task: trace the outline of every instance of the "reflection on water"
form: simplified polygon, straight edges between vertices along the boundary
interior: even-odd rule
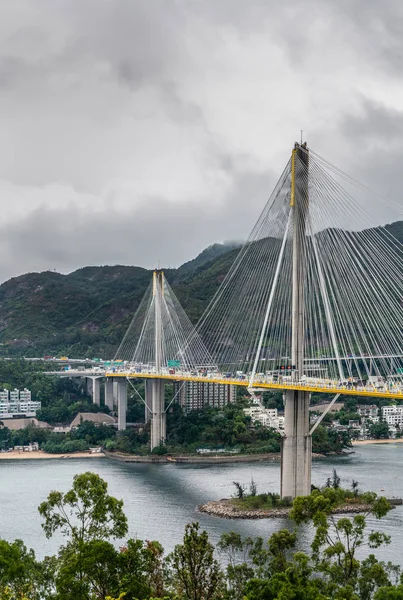
[[[197,512],[197,505],[209,500],[227,497],[233,493],[233,480],[248,484],[253,477],[260,491],[279,491],[280,468],[276,463],[259,463],[223,465],[173,465],[125,464],[105,459],[81,460],[0,461],[0,537],[9,540],[20,538],[40,556],[55,552],[61,541],[60,537],[47,540],[43,533],[37,507],[52,489],[67,491],[74,475],[89,470],[96,472],[108,482],[111,494],[124,500],[130,536],[145,539],[158,539],[168,551],[180,541],[186,523],[196,520],[206,529],[215,543],[224,531],[236,530],[245,535],[260,535],[267,537],[272,532],[292,524],[286,520],[225,520]],[[402,472],[403,444],[357,446],[355,453],[345,457],[334,457],[314,463],[312,480],[315,485],[322,485],[335,467],[338,471],[344,486],[349,486],[353,478],[359,482],[361,489],[367,489],[390,496],[403,497],[403,483]],[[393,543],[381,552],[384,559],[403,564],[403,507],[397,507],[382,522],[382,530],[392,535]],[[372,518],[369,524],[374,528],[379,527],[379,522]],[[302,545],[309,535],[307,530],[302,533]]]

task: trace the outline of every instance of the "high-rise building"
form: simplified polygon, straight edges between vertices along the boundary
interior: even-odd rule
[[[229,384],[222,384],[203,382],[190,382],[175,382],[174,387],[174,395],[177,395],[178,402],[187,413],[193,410],[199,410],[206,406],[221,408],[226,405],[235,401],[236,397],[236,386]]]

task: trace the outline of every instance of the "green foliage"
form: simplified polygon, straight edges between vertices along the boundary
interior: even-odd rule
[[[312,452],[325,454],[338,453],[342,452],[344,449],[352,447],[350,437],[347,431],[339,431],[319,425],[314,432],[312,438]]]
[[[214,548],[208,539],[208,535],[206,531],[200,531],[199,523],[193,523],[186,526],[182,545],[177,545],[169,558],[172,566],[173,574],[173,585],[176,592],[181,598],[183,597],[189,600],[212,600],[222,598],[222,574],[218,562],[214,557]]]
[[[72,489],[66,493],[52,492],[38,510],[44,518],[44,529],[47,537],[60,530],[66,540],[56,556],[37,561],[32,550],[27,550],[21,540],[10,543],[0,539],[0,600],[7,600],[244,600],[403,600],[403,589],[399,567],[379,560],[374,553],[390,540],[382,531],[368,531],[367,517],[370,513],[381,519],[391,508],[386,500],[368,492],[359,496],[360,501],[368,504],[367,512],[336,518],[331,511],[347,500],[356,501],[353,492],[341,489],[336,472],[331,480],[336,485],[314,490],[309,496],[295,499],[291,512],[296,528],[276,531],[266,542],[262,537],[246,538],[235,532],[224,533],[215,549],[206,532],[196,522],[186,526],[183,540],[168,557],[159,542],[128,539],[118,550],[111,541],[127,534],[127,522],[123,512],[122,502],[108,495],[106,483],[92,472],[74,477]],[[299,524],[312,523],[314,532],[310,552],[299,552]],[[222,566],[214,555],[216,550],[224,558]],[[255,500],[260,496],[249,495],[248,499]],[[306,533],[302,534],[306,545]]]
[[[52,583],[52,569],[54,566],[54,559],[46,559],[41,563],[36,560],[34,552],[27,549],[21,540],[17,540],[12,543],[0,539],[0,598],[22,598],[29,595],[30,600],[41,600],[45,595],[49,593]]]
[[[159,442],[161,443],[152,450],[152,454],[158,455],[159,456],[163,456],[167,454],[168,453],[168,449],[167,448],[163,442]]]
[[[221,409],[206,406],[203,410],[190,412],[186,415],[182,411],[180,407],[176,405],[168,415],[168,424],[167,428],[168,434],[167,444],[169,451],[179,446],[185,451],[193,452],[200,447],[211,447],[238,448],[243,452],[271,452],[278,453],[280,449],[280,436],[275,430],[262,427],[253,427],[250,418],[244,415],[243,409],[247,404],[242,400],[234,404],[230,404]]]
[[[123,512],[123,501],[107,495],[107,483],[94,473],[88,472],[74,476],[72,488],[64,494],[60,492],[54,491],[49,494],[47,501],[43,502],[38,509],[40,514],[44,519],[42,526],[47,537],[51,537],[57,530],[61,530],[62,534],[68,537],[71,542],[82,543],[94,540],[103,540],[111,538],[121,538],[127,533],[127,519]]]
[[[370,425],[369,430],[369,436],[375,439],[388,439],[389,437],[389,428],[387,423],[385,422],[380,422],[378,423],[374,423]]]
[[[274,508],[288,507],[292,504],[288,498],[280,499],[280,497],[277,493],[267,492],[269,493],[243,495],[243,496],[236,495],[233,503],[238,509],[245,510],[258,509],[267,510]]]
[[[235,488],[235,497],[239,499],[243,499],[245,495],[245,490],[246,490],[245,486],[240,483],[241,482],[234,481],[233,484]]]

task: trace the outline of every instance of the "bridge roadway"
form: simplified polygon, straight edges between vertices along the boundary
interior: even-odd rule
[[[232,385],[262,390],[266,389],[283,391],[288,390],[298,390],[317,393],[339,394],[353,396],[363,396],[385,398],[403,398],[403,386],[401,382],[389,382],[380,387],[369,384],[365,386],[359,383],[350,385],[343,385],[336,381],[331,380],[311,378],[307,381],[300,382],[282,381],[274,381],[270,376],[264,377],[256,376],[250,387],[248,378],[228,378],[220,373],[204,375],[190,373],[177,370],[174,374],[163,372],[158,374],[151,371],[136,372],[129,370],[110,371],[97,369],[75,370],[71,369],[62,371],[50,371],[45,374],[66,377],[98,377],[134,379],[159,379],[172,382],[183,381]]]

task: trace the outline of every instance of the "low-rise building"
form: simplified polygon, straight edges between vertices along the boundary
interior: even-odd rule
[[[28,445],[14,446],[14,451],[24,452],[28,452],[39,451],[39,445],[37,442],[33,442]]]
[[[11,391],[5,389],[0,392],[0,418],[4,419],[13,418],[18,415],[21,415],[29,417],[34,417],[36,413],[41,407],[41,402],[32,401],[31,396],[31,391],[25,388],[24,390],[15,389]]]
[[[382,407],[382,417],[385,422],[390,426],[397,426],[395,425],[403,426],[403,406],[391,405],[393,406],[386,406]]]
[[[363,404],[365,405],[357,405],[356,411],[363,419],[363,417],[367,418],[375,423],[378,419],[378,414],[379,410],[377,405],[371,404],[373,405],[367,405]]]
[[[284,429],[284,416],[279,416],[277,409],[267,409],[262,406],[258,405],[252,405],[251,407],[243,409],[245,415],[251,417],[252,422],[260,422],[264,426],[269,428],[280,429]]]

